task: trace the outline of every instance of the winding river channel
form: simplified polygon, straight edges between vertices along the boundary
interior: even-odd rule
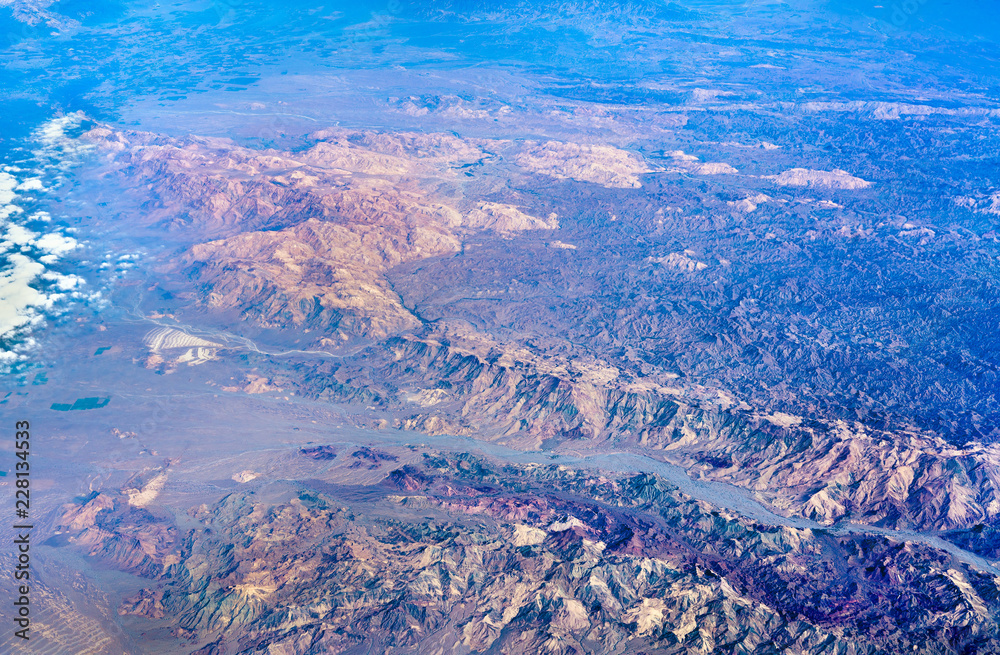
[[[364,431],[358,443],[411,443],[415,441],[438,449],[477,454],[523,464],[558,464],[616,473],[652,473],[672,483],[684,494],[764,525],[820,530],[833,534],[865,534],[884,537],[895,541],[920,543],[949,553],[959,560],[981,571],[1000,576],[1000,566],[984,558],[961,548],[937,535],[908,530],[897,530],[847,522],[826,525],[801,517],[788,517],[777,514],[760,502],[745,488],[721,482],[691,479],[684,468],[649,456],[630,452],[603,453],[579,456],[517,450],[467,437],[444,435],[435,436],[404,431]],[[252,340],[216,330],[198,329],[171,321],[157,321],[146,317],[134,310],[133,314],[145,322],[182,331],[186,334],[207,338],[221,339],[230,347],[243,347],[258,353],[279,356],[305,353],[339,357],[344,355],[319,351],[292,350],[272,353],[261,350]]]
[[[918,543],[947,552],[959,560],[981,571],[1000,576],[1000,567],[985,558],[960,548],[936,535],[908,530],[896,530],[845,522],[829,526],[801,517],[788,517],[777,514],[755,499],[748,490],[728,483],[692,479],[684,468],[636,453],[622,452],[578,456],[522,451],[465,437],[443,435],[433,436],[404,432],[392,433],[370,432],[365,435],[372,441],[387,443],[412,443],[417,440],[427,446],[448,450],[476,454],[522,464],[556,464],[615,473],[652,473],[673,484],[684,494],[764,525],[819,530],[835,535],[864,534],[883,537],[894,541]]]

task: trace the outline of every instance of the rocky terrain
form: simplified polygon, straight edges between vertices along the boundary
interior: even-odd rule
[[[66,540],[117,567],[150,578],[155,584],[124,601],[118,611],[164,627],[197,653],[347,652],[361,643],[385,652],[609,653],[613,652],[740,653],[789,649],[814,653],[993,652],[1000,582],[927,547],[867,536],[839,537],[816,530],[765,526],[710,508],[651,475],[609,477],[563,466],[511,466],[472,457],[427,453],[400,468],[387,453],[376,460],[384,478],[377,484],[261,482],[191,512],[204,526],[170,538],[126,502],[99,495],[67,508],[60,522]],[[335,480],[364,455],[335,454],[323,477]]]
[[[920,426],[854,420],[820,411],[803,418],[777,393],[764,406],[721,385],[722,380],[696,377],[637,354],[636,325],[617,331],[598,357],[580,352],[570,339],[532,318],[533,300],[506,306],[497,315],[484,300],[468,306],[482,291],[454,299],[463,282],[415,297],[406,288],[429,276],[424,270],[450,262],[484,261],[499,248],[532,248],[533,239],[514,239],[519,234],[547,236],[560,228],[557,211],[539,219],[510,204],[466,199],[511,173],[510,164],[596,186],[635,188],[607,180],[607,170],[626,176],[650,171],[636,155],[608,147],[476,141],[440,135],[318,132],[316,144],[300,153],[257,152],[219,141],[193,140],[186,145],[154,135],[128,135],[97,127],[82,137],[112,156],[108,174],[150,181],[149,220],[167,223],[188,246],[164,268],[166,289],[193,282],[198,302],[216,311],[237,310],[240,316],[268,328],[307,328],[318,335],[309,348],[333,350],[360,338],[384,340],[343,360],[299,365],[285,381],[309,397],[374,403],[397,414],[389,427],[474,436],[534,449],[572,442],[584,450],[597,444],[651,450],[708,478],[729,481],[759,492],[781,510],[831,523],[844,519],[890,527],[948,530],[996,522],[1000,513],[1000,453],[989,443],[950,444]],[[775,178],[782,185],[858,189],[870,185],[841,171],[830,173],[796,168]],[[672,276],[706,276],[712,268],[682,253],[651,259]],[[501,295],[539,297],[520,278],[499,274],[490,281]],[[582,262],[565,263],[565,254],[543,256],[566,279]],[[731,319],[738,324],[761,311],[756,301],[743,300]],[[617,311],[641,323],[651,319],[638,302]],[[588,296],[585,285],[572,292],[578,304]],[[582,168],[553,173],[566,160]],[[472,163],[477,172],[458,173]]]
[[[0,405],[32,423],[34,650],[40,653],[235,655],[547,653],[1000,654],[1000,285],[1000,192],[997,10],[971,3],[639,3],[360,3],[319,6],[253,0],[130,4],[0,0],[3,139],[0,143]],[[0,652],[18,652],[15,637],[0,634]]]
[[[203,527],[180,529],[167,514],[155,513],[165,478],[153,470],[119,492],[92,494],[65,510],[54,526],[57,544],[150,581],[119,613],[161,626],[193,652],[351,652],[356,646],[385,652],[991,652],[999,590],[992,574],[905,534],[939,537],[989,562],[997,557],[991,537],[1000,521],[1000,453],[984,418],[977,438],[902,412],[908,405],[870,400],[905,394],[920,377],[864,377],[863,357],[888,358],[899,371],[914,347],[893,331],[874,342],[824,328],[827,299],[802,269],[743,298],[754,267],[788,260],[803,268],[816,256],[853,259],[835,243],[849,238],[855,253],[866,253],[865,240],[891,230],[894,248],[934,247],[936,232],[909,224],[831,229],[874,183],[839,169],[820,170],[787,165],[779,155],[778,174],[746,174],[743,193],[708,191],[684,179],[740,175],[748,167],[706,162],[681,150],[657,157],[608,145],[461,138],[446,134],[318,130],[299,151],[255,150],[221,139],[186,140],[95,125],[79,138],[100,153],[92,176],[113,188],[125,188],[143,219],[134,228],[167,234],[143,310],[168,322],[146,334],[146,367],[168,374],[203,364],[210,382],[229,393],[289,393],[312,402],[353,407],[351,420],[361,428],[463,436],[506,447],[577,455],[631,452],[684,467],[694,477],[741,487],[776,513],[817,522],[815,529],[764,525],[712,508],[651,477],[595,477],[565,468],[526,469],[428,453],[421,461],[364,448],[305,447],[295,483],[245,468],[231,478],[261,491],[240,490],[201,507],[190,518]],[[254,367],[239,378],[212,382],[213,363],[242,361]],[[986,368],[967,397],[988,413]],[[764,383],[810,363],[805,384]],[[877,532],[825,532],[820,526],[871,525]],[[208,331],[189,333],[176,321],[192,321]],[[211,332],[212,326],[244,325],[240,332]],[[776,231],[749,239],[754,224]],[[845,388],[831,382],[851,372],[853,382]],[[853,331],[870,327],[847,317]]]
[[[105,150],[118,155],[114,165],[132,179],[155,180],[148,201],[147,220],[155,226],[182,233],[185,240],[222,237],[194,244],[179,257],[184,273],[196,283],[204,303],[216,310],[235,310],[242,316],[268,326],[310,326],[323,328],[328,340],[355,334],[379,338],[418,325],[384,279],[385,270],[404,262],[458,251],[460,243],[454,232],[463,228],[463,213],[428,193],[428,187],[453,186],[456,174],[451,168],[474,163],[487,155],[478,147],[453,139],[407,135],[394,139],[372,138],[374,150],[348,139],[349,135],[323,135],[328,138],[295,158],[288,153],[259,153],[220,142],[196,141],[186,145],[148,135],[121,135],[100,127],[87,134]],[[467,225],[509,233],[548,225],[505,204],[470,210]]]
[[[856,422],[887,432],[927,431],[956,444],[994,441],[998,412],[993,345],[997,298],[990,277],[995,268],[997,238],[979,205],[946,198],[924,208],[925,219],[894,217],[895,195],[886,196],[871,162],[853,173],[799,167],[777,148],[722,175],[678,150],[661,159],[650,143],[639,152],[589,144],[460,138],[445,134],[315,131],[307,148],[297,153],[255,150],[211,138],[182,140],[96,128],[85,138],[112,157],[101,180],[128,189],[146,226],[167,228],[177,249],[161,267],[159,285],[171,293],[189,294],[200,306],[268,328],[296,327],[316,331],[311,348],[329,350],[361,340],[382,339],[444,320],[462,320],[495,337],[572,357],[579,343],[613,366],[640,375],[671,374],[732,396],[763,411]],[[917,127],[886,126],[888,140],[916,138]]]
[[[659,384],[648,378],[637,379],[598,360],[552,361],[456,330],[427,339],[400,338],[382,350],[356,368],[349,363],[328,364],[307,378],[302,391],[320,398],[355,399],[381,403],[399,413],[394,426],[431,433],[464,434],[532,448],[562,446],[580,451],[611,447],[651,451],[706,478],[731,482],[759,492],[777,507],[828,523],[846,519],[885,526],[942,530],[984,522],[995,524],[1000,512],[1000,453],[996,445],[956,447],[930,435],[913,432],[890,433],[855,423],[810,419],[784,414],[764,415],[687,388],[668,379]]]

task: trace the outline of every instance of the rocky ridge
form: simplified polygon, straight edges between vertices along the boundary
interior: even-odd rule
[[[397,414],[392,426],[435,433],[463,434],[532,449],[570,442],[585,448],[603,444],[653,451],[708,478],[735,483],[759,493],[778,509],[826,522],[849,520],[901,528],[959,530],[997,522],[1000,513],[998,456],[995,447],[974,442],[954,447],[926,431],[890,429],[818,416],[777,421],[717,386],[703,386],[649,366],[636,367],[583,354],[565,343],[559,355],[526,346],[523,336],[500,339],[455,320],[436,319],[429,328],[389,281],[388,271],[462,250],[469,239],[509,239],[527,231],[560,229],[555,213],[540,219],[505,201],[475,200],[502,174],[534,173],[622,190],[634,189],[641,173],[652,170],[639,156],[612,147],[554,142],[523,144],[431,134],[319,131],[312,147],[298,153],[261,152],[210,139],[179,140],[96,128],[84,136],[112,158],[111,171],[127,180],[139,174],[152,183],[150,222],[181,214],[188,218],[168,223],[194,241],[170,269],[194,281],[210,308],[234,309],[263,327],[316,329],[318,348],[334,348],[356,335],[385,341],[341,363],[324,363],[296,371],[301,394],[381,404]],[[773,179],[778,184],[862,189],[869,184],[844,172],[794,168]],[[708,271],[693,250],[652,258],[651,263],[689,275]],[[695,157],[676,150],[670,156],[680,163],[698,162]]]
[[[391,469],[360,495],[356,486],[254,482],[254,493],[238,492],[193,513],[205,526],[177,539],[159,574],[127,558],[109,560],[117,566],[148,575],[159,582],[125,601],[119,611],[168,628],[195,653],[248,653],[268,649],[289,653],[346,652],[363,643],[389,653],[418,651],[529,653],[749,652],[778,648],[810,653],[949,652],[991,652],[1000,582],[920,545],[893,543],[878,537],[836,537],[816,531],[759,526],[687,498],[653,475],[605,476],[562,466],[503,466],[466,455],[429,455],[420,462]],[[73,530],[94,530],[95,524],[131,526],[125,505],[94,500],[87,513],[71,509]],[[335,466],[349,466],[350,458],[334,456]]]
[[[642,176],[655,172],[730,176],[737,169],[674,151],[674,170],[657,170],[636,154],[605,145],[477,140],[449,136],[333,130],[314,133],[312,145],[299,152],[258,151],[211,139],[177,139],[98,128],[84,136],[105,154],[104,172],[146,198],[144,221],[171,234],[180,249],[161,263],[163,287],[177,292],[171,311],[207,310],[306,339],[318,352],[278,360],[253,347],[254,369],[239,383],[214,384],[227,393],[285,393],[353,408],[350,416],[364,427],[466,436],[519,449],[574,453],[639,453],[682,465],[694,476],[739,485],[779,512],[833,525],[844,520],[936,534],[990,558],[999,511],[1000,459],[995,446],[971,440],[957,446],[929,430],[804,412],[736,393],[719,379],[689,374],[745,336],[773,376],[781,353],[764,347],[778,331],[754,326],[764,302],[727,296],[733,261],[678,242],[695,227],[714,233],[719,217],[688,217],[662,202],[666,183]],[[122,605],[122,614],[148,620],[201,653],[342,651],[369,646],[388,652],[771,652],[843,653],[989,651],[997,617],[997,580],[920,543],[763,526],[685,498],[659,480],[489,464],[463,456],[430,454],[422,461],[365,447],[347,451],[315,444],[296,454],[295,483],[277,482],[262,470],[244,468],[225,473],[241,490],[192,514],[205,528],[182,532],[154,512],[160,477],[68,507],[58,522],[60,539],[103,561],[157,582]],[[835,193],[869,189],[869,182],[841,171],[794,168],[761,183],[831,195],[794,200],[741,191],[712,201],[741,221],[773,221],[770,212],[840,211]],[[681,335],[671,333],[676,307],[714,307],[725,304],[734,334],[714,334],[707,324]],[[830,332],[811,322],[817,337],[797,353],[815,368],[841,358]],[[622,251],[585,238],[626,223],[631,244],[658,237],[662,244]],[[926,247],[936,234],[901,222],[892,235]],[[232,343],[212,357],[233,357]],[[792,394],[779,384],[769,398]],[[532,189],[549,183],[550,199]],[[806,252],[789,241],[782,252]]]
[[[575,450],[632,447],[682,465],[701,477],[737,484],[757,492],[781,510],[829,523],[845,519],[887,527],[946,530],[1000,521],[1000,453],[995,445],[953,446],[930,434],[885,432],[861,425],[789,416],[762,415],[710,389],[699,389],[670,378],[639,377],[596,359],[544,357],[513,345],[496,342],[461,326],[443,327],[438,334],[421,338],[406,335],[343,364],[328,364],[305,374],[303,391],[314,396],[349,400],[364,389],[368,403],[377,399],[400,415],[394,426],[437,434],[462,434],[531,449],[559,444]]]
[[[558,229],[556,215],[538,218],[507,202],[465,201],[460,171],[495,157],[491,150],[511,146],[507,142],[464,140],[444,135],[386,135],[326,130],[313,135],[317,143],[304,152],[255,151],[218,139],[177,140],[148,134],[118,132],[98,126],[83,137],[106,152],[108,172],[127,184],[136,179],[151,181],[148,189],[134,191],[147,197],[144,220],[194,242],[163,272],[180,273],[195,282],[208,307],[218,311],[232,310],[264,327],[304,326],[322,329],[334,346],[353,335],[379,339],[418,326],[418,320],[404,307],[385,279],[385,272],[398,264],[458,252],[465,235],[486,230],[506,237],[526,231]]]

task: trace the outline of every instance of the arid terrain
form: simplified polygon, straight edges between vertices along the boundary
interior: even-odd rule
[[[517,5],[258,6],[253,0],[126,7],[0,0],[7,37],[6,131],[0,140],[0,413],[31,424],[32,638],[0,632],[3,653],[185,655],[697,653],[831,655],[1000,653],[1000,164],[1000,48],[989,16],[922,2],[918,12],[813,2]],[[13,492],[14,449],[6,443],[0,488]],[[15,551],[0,549],[0,566],[13,568]],[[17,533],[0,520],[5,544]]]

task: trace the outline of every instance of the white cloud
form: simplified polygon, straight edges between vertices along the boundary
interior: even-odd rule
[[[82,277],[72,274],[50,273],[42,274],[41,278],[54,283],[57,289],[61,291],[70,291],[79,287],[86,283]]]
[[[4,236],[4,241],[19,246],[25,246],[33,243],[38,235],[20,225],[13,224],[8,226],[6,234]]]
[[[18,329],[41,320],[41,316],[38,310],[51,307],[52,301],[48,296],[30,285],[46,270],[44,265],[16,252],[8,257],[9,267],[0,273],[0,337],[6,336]]]
[[[17,179],[12,175],[7,172],[0,172],[0,204],[6,205],[12,202],[17,197],[14,191],[18,184]]]
[[[20,183],[16,188],[17,190],[21,191],[44,190],[44,187],[40,178],[30,178]]]
[[[45,252],[50,255],[59,256],[71,251],[80,245],[75,239],[56,233],[48,233],[35,240],[34,245]]]
[[[60,231],[40,233],[26,227],[25,223],[37,225],[52,221],[45,211],[35,211],[20,222],[7,222],[14,217],[24,214],[16,191],[47,191],[42,177],[26,177],[19,179],[16,174],[24,169],[8,166],[0,172],[0,338],[16,337],[16,344],[0,351],[0,365],[19,361],[35,342],[28,334],[29,329],[43,323],[46,315],[58,311],[63,302],[69,299],[99,299],[93,294],[87,295],[80,290],[85,284],[83,277],[49,270],[49,266],[80,245],[76,240]],[[42,146],[39,156],[58,162],[54,167],[62,169],[67,161],[66,152],[79,152],[78,148],[63,142],[72,140],[64,133],[68,127],[83,120],[81,114],[51,121],[36,133],[37,140]],[[53,165],[49,162],[47,170],[52,170]]]
[[[78,158],[96,149],[94,145],[69,136],[66,132],[80,127],[87,118],[83,112],[78,111],[74,113],[48,121],[34,133],[35,140],[39,143],[41,147],[33,150],[33,154],[39,159],[48,164],[64,170],[73,165]]]

